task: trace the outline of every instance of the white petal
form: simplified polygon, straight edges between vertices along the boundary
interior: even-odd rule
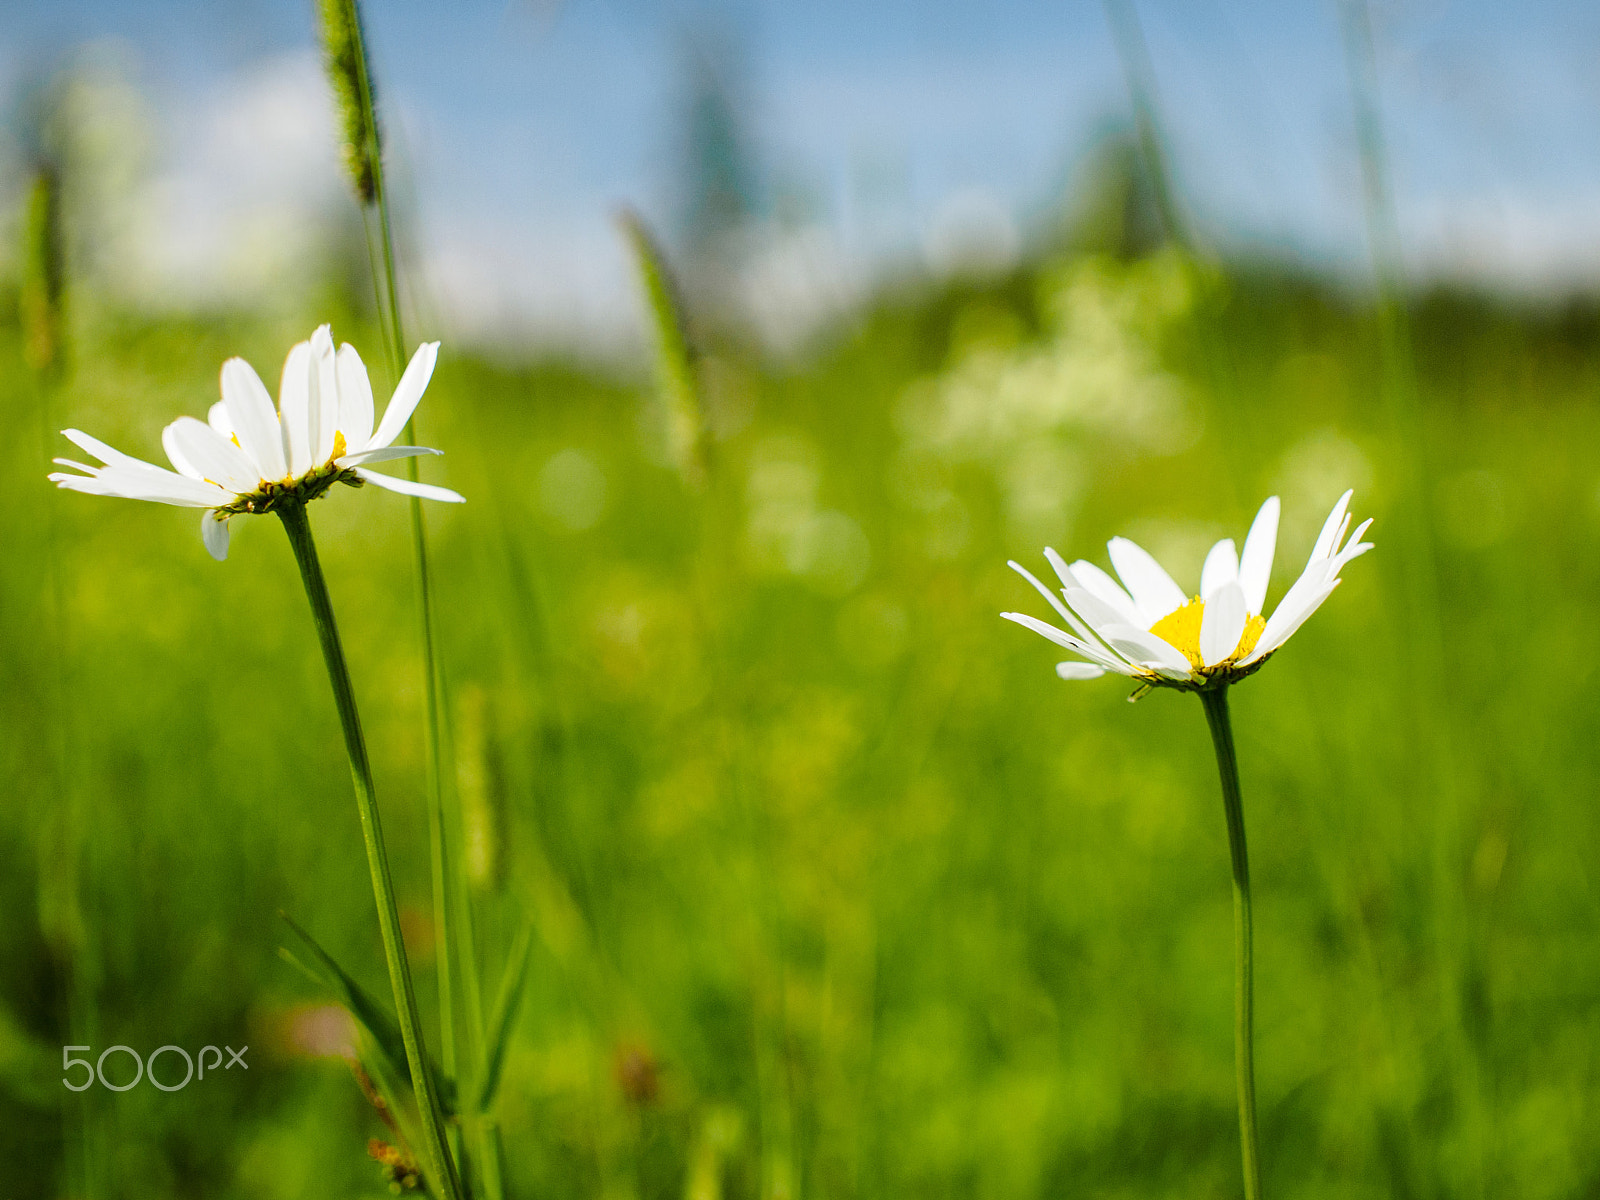
[[[208,511],[202,515],[201,530],[204,545],[213,558],[220,562],[226,559],[229,541],[229,523],[226,517],[220,518]]]
[[[1254,661],[1281,643],[1283,635],[1281,631],[1293,625],[1297,627],[1299,621],[1316,596],[1322,593],[1336,582],[1327,561],[1313,561],[1305,570],[1278,603],[1272,615],[1268,620],[1255,649],[1246,661]]]
[[[371,385],[367,370],[355,348],[347,343],[339,349],[336,362],[339,394],[338,430],[343,433],[348,451],[353,453],[366,449],[371,441],[374,419],[374,403]]]
[[[1062,602],[1062,598],[1055,594],[1030,572],[1015,561],[1010,561],[1008,565],[1024,577],[1046,600],[1080,638],[1088,642],[1095,642],[1095,636],[1084,622]],[[1047,556],[1054,552],[1046,549]],[[1057,567],[1059,575],[1062,569]]]
[[[1189,661],[1180,651],[1162,639],[1136,626],[1109,626],[1102,631],[1109,644],[1132,661],[1146,666],[1169,678],[1186,679],[1193,673]]]
[[[1127,592],[1108,574],[1087,560],[1077,560],[1071,564],[1070,572],[1080,585],[1120,614],[1128,624],[1139,624],[1140,612]]]
[[[1237,581],[1231,581],[1206,598],[1199,637],[1199,649],[1202,660],[1207,667],[1215,666],[1233,654],[1238,648],[1249,615],[1242,587]]]
[[[68,464],[90,473],[76,474],[69,472],[52,472],[47,475],[47,479],[61,488],[87,494],[121,498],[144,499],[155,499],[144,495],[130,495],[124,491],[117,489],[107,477],[108,473],[116,472],[117,468],[87,468],[75,463]]]
[[[1353,495],[1353,490],[1347,490],[1339,499],[1326,520],[1311,554],[1309,562],[1329,558],[1335,547],[1337,538],[1346,515],[1349,502]]]
[[[1184,604],[1187,598],[1170,576],[1147,551],[1129,539],[1116,537],[1107,544],[1113,565],[1139,610],[1142,625],[1149,627]]]
[[[312,366],[310,377],[311,402],[309,406],[309,428],[311,432],[311,447],[314,466],[324,463],[332,456],[333,441],[339,410],[336,358],[330,327],[324,324],[315,331],[311,340]]]
[[[222,369],[222,397],[240,446],[256,468],[256,479],[250,485],[251,491],[260,480],[281,480],[287,475],[287,464],[284,457],[282,436],[277,414],[268,391],[253,368],[240,357],[227,360]]]
[[[1045,555],[1062,584],[1063,588],[1081,586],[1080,582],[1074,576],[1063,558],[1051,547],[1046,546],[1044,550]]]
[[[1026,568],[1014,560],[1008,560],[1008,566],[1029,582],[1063,619],[1073,620],[1070,611],[1057,596]]]
[[[1256,647],[1241,665],[1247,665],[1280,648],[1321,605],[1337,587],[1341,581],[1336,578],[1305,598],[1292,609],[1287,610],[1283,604],[1279,605]]]
[[[356,474],[365,481],[398,493],[447,502],[464,502],[464,497],[449,489],[385,475],[362,468],[356,468]]]
[[[208,411],[208,424],[226,440],[232,441],[235,436],[234,426],[227,413],[227,404],[223,401],[219,400],[212,405]]]
[[[1044,553],[1061,583],[1063,590],[1085,587],[1084,581],[1078,578],[1062,557],[1053,548],[1046,546]],[[1114,591],[1120,593],[1121,589],[1102,572],[1100,573],[1106,584]],[[1128,602],[1128,611],[1132,612],[1131,598],[1125,598]]]
[[[423,343],[411,359],[391,399],[381,422],[370,443],[374,448],[392,444],[404,429],[420,401],[434,371],[439,343]]]
[[[1104,668],[1093,664],[1077,662],[1062,662],[1057,664],[1056,671],[1061,679],[1070,681],[1096,679],[1106,674]]]
[[[1085,588],[1066,589],[1065,596],[1069,605],[1103,640],[1105,627],[1132,623],[1125,614]]]
[[[1225,584],[1237,581],[1239,574],[1239,559],[1233,539],[1224,539],[1215,544],[1205,559],[1201,574],[1200,595],[1209,602],[1212,593]]]
[[[72,467],[84,473],[80,474],[64,471],[52,472],[47,475],[47,479],[60,487],[92,494],[108,494],[100,486],[100,475],[104,468],[92,468],[66,459],[56,459],[55,462]]]
[[[86,493],[159,502],[183,506],[211,507],[231,500],[234,495],[219,486],[185,476],[125,454],[80,430],[69,429],[61,431],[68,439],[107,466],[93,467],[59,458],[54,461],[86,473],[81,475],[58,472],[47,477],[61,487]]]
[[[246,494],[257,490],[262,478],[255,463],[245,453],[207,424],[190,417],[180,417],[162,431],[163,444],[175,466],[187,476],[219,485],[237,494]]]
[[[317,464],[312,461],[312,432],[310,411],[312,355],[310,342],[302,342],[293,347],[286,358],[280,382],[279,405],[282,434],[289,474],[297,479]]]
[[[165,469],[121,452],[80,430],[70,428],[62,431],[63,435],[75,444],[105,464],[133,468],[143,468],[156,471],[164,471]]]
[[[1245,541],[1239,564],[1239,580],[1244,592],[1248,611],[1259,615],[1263,610],[1274,560],[1281,505],[1278,496],[1271,496],[1264,502],[1254,520]]]
[[[1350,545],[1329,562],[1335,576],[1349,562],[1363,555],[1374,547],[1374,543],[1368,542],[1359,542]]]
[[[207,477],[184,452],[180,439],[174,435],[173,426],[170,425],[163,430],[162,436],[163,448],[169,460],[179,473],[197,480],[203,480]]]
[[[223,488],[160,468],[144,464],[137,467],[111,466],[89,469],[92,474],[80,475],[58,472],[47,477],[61,487],[83,493],[164,503],[176,506],[209,508],[231,501],[235,496]]]
[[[1347,490],[1329,514],[1305,568],[1287,594],[1280,600],[1255,649],[1245,662],[1252,662],[1277,648],[1324,599],[1338,581],[1338,572],[1350,561],[1372,548],[1372,544],[1359,541],[1372,523],[1369,518],[1358,527],[1348,546],[1338,549],[1349,526],[1348,503],[1353,493]]]
[[[62,487],[86,493],[159,502],[182,506],[213,506],[231,501],[234,495],[220,486],[182,475],[125,454],[79,430],[67,429],[62,433],[76,445],[107,465],[97,468],[58,457],[53,461],[85,473],[81,476],[63,472],[51,473],[48,478]]]
[[[1273,619],[1280,613],[1289,613],[1295,611],[1311,595],[1332,581],[1333,571],[1330,562],[1326,560],[1312,560],[1274,608]],[[1271,618],[1267,625],[1271,628]]]
[[[1037,633],[1058,645],[1115,670],[1123,670],[1125,666],[1114,654],[1094,644],[1087,643],[1027,614],[1013,613],[1001,613],[1002,617]]]
[[[1344,565],[1373,548],[1373,543],[1361,541],[1362,537],[1371,525],[1373,521],[1369,518],[1358,527],[1351,536],[1349,542],[1330,559],[1330,570],[1335,576]]]
[[[1002,618],[1014,622],[1043,636],[1060,646],[1070,648],[1076,640],[1071,635],[1028,614],[1005,612],[1000,614]]]
[[[441,451],[432,448],[411,446],[393,446],[381,448],[369,449],[345,455],[335,461],[338,467],[352,467],[363,464],[431,455],[441,455]]]

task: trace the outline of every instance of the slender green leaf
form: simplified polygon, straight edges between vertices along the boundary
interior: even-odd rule
[[[281,956],[331,992],[348,1010],[386,1060],[389,1070],[401,1081],[409,1078],[405,1050],[398,1024],[390,1010],[357,982],[318,944],[312,936],[286,913],[280,913],[280,918],[296,933],[312,956],[308,963],[285,948],[279,950]],[[442,1105],[448,1115],[455,1112],[455,1082],[443,1074],[429,1056],[428,1068]]]
[[[378,1039],[364,1026],[360,1026],[364,1035],[363,1042],[373,1053],[359,1053],[358,1075],[366,1075],[361,1089],[376,1091],[408,1144],[415,1145],[419,1134],[404,1096],[411,1092],[404,1075],[396,1075],[397,1064],[378,1044]],[[278,956],[313,982],[338,994],[343,990],[338,974],[327,970],[320,962],[307,962],[285,946],[279,946]]]
[[[486,1112],[492,1103],[501,1077],[506,1050],[524,985],[532,938],[525,926],[514,943],[490,1019],[486,1052],[475,1111]]]
[[[351,1064],[363,1092],[379,1113],[406,1148],[414,1154],[422,1135],[413,1105],[407,1101],[410,1093],[408,1077],[403,1070],[403,1059],[398,1061],[381,1044],[377,1035],[358,1021],[363,1049],[357,1053],[358,1062]],[[336,968],[330,970],[320,957],[309,962],[285,947],[279,947],[279,957],[300,971],[315,983],[328,989],[343,1000],[346,976]],[[345,1001],[345,1007],[353,1013],[353,1006]]]

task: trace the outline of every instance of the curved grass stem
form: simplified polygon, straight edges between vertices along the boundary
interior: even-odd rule
[[[1220,776],[1229,839],[1233,884],[1235,951],[1235,1028],[1236,1074],[1245,1200],[1260,1200],[1261,1194],[1253,1053],[1253,943],[1251,897],[1247,847],[1238,768],[1225,687],[1199,692],[1208,720]]]
[[[430,1176],[443,1200],[461,1200],[462,1194],[453,1159],[446,1144],[443,1113],[426,1066],[426,1056],[413,981],[401,934],[398,912],[367,751],[354,694],[335,619],[304,505],[294,504],[279,510],[304,583],[342,726],[351,769],[383,943],[400,1028],[424,1135],[424,1156]]]
[[[468,903],[458,853],[452,852],[453,830],[445,810],[442,677],[439,660],[428,538],[421,501],[413,495],[408,502],[422,660],[428,791],[428,816],[442,1062],[447,1074],[472,1087],[478,1064],[471,1053],[464,1062],[457,1053],[460,1030],[457,989],[463,971],[475,969],[469,919],[462,906]],[[378,293],[379,311],[387,314],[386,335],[393,377],[398,381],[405,368],[405,343],[399,305],[392,231],[380,162],[374,173],[376,220],[381,256],[374,256],[374,286]],[[466,983],[466,1023],[469,1032],[481,1026],[481,1013],[471,1007],[478,990],[476,977]],[[403,465],[412,483],[419,479],[417,462],[408,458]],[[415,442],[414,420],[408,420],[403,435],[408,442]],[[500,1190],[490,1182],[489,1200],[499,1200]]]
[[[470,905],[458,850],[451,845],[458,832],[445,810],[442,672],[439,658],[427,532],[420,500],[411,496],[408,507],[415,576],[423,674],[428,792],[428,815],[442,1065],[471,1095],[481,1066],[481,989],[472,937]],[[376,304],[394,380],[401,379],[406,361],[392,221],[364,32],[356,0],[346,0],[351,43],[352,97],[361,110],[358,125],[367,140],[361,155],[370,167],[370,190],[357,189],[366,231]],[[497,1178],[485,1180],[489,1200],[501,1200]],[[418,463],[407,459],[404,472],[413,483],[418,481]],[[462,1024],[470,1041],[465,1061],[458,1052]],[[414,421],[408,421],[403,436],[414,443]],[[480,1137],[479,1154],[487,1153]]]

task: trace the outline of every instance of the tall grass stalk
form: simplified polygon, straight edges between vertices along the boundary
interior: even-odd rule
[[[474,1094],[483,1068],[482,986],[474,938],[470,893],[465,878],[459,816],[446,813],[444,777],[444,681],[438,651],[428,539],[421,502],[415,496],[408,499],[423,668],[429,802],[428,817],[442,1057],[445,1072],[458,1078],[466,1094]],[[373,82],[358,0],[323,0],[324,27],[334,88],[344,107],[348,163],[367,235],[378,312],[385,331],[392,377],[399,380],[404,369],[406,354],[391,210],[388,200]],[[483,1165],[487,1200],[501,1200],[498,1133],[483,1114],[473,1114],[477,1158]],[[406,460],[407,478],[418,481],[418,464]],[[463,1017],[467,1047],[464,1059],[459,1053]],[[415,441],[414,420],[407,422],[405,438]]]
[[[449,907],[464,1019],[459,1028],[464,1040],[464,1061],[472,1065],[472,1096],[481,1096],[489,1069],[485,1036],[485,1013],[470,883],[465,864],[467,841],[460,794],[453,791],[456,801],[447,812],[442,803],[434,807],[440,826],[435,862],[435,885]],[[504,1196],[500,1165],[501,1151],[498,1127],[484,1102],[475,1103],[465,1114],[476,1142],[472,1158],[476,1179],[482,1183],[487,1200],[500,1200]],[[452,724],[447,713],[441,713],[445,748],[451,762],[458,762]],[[446,694],[441,670],[439,695]]]
[[[1397,217],[1390,182],[1378,95],[1377,67],[1369,12],[1365,0],[1341,0],[1363,187],[1364,214],[1377,293],[1377,310],[1383,394],[1394,447],[1400,458],[1396,531],[1410,538],[1405,584],[1414,627],[1407,640],[1415,683],[1438,692],[1445,662],[1439,596],[1436,541],[1429,488],[1431,467],[1421,418],[1411,325]],[[1440,754],[1441,765],[1454,778],[1448,755]]]
[[[1368,0],[1339,0],[1363,186],[1363,209],[1377,294],[1376,307],[1383,398],[1396,470],[1395,533],[1403,539],[1405,570],[1399,585],[1409,628],[1401,649],[1415,703],[1410,705],[1413,744],[1429,748],[1415,760],[1423,773],[1415,793],[1431,794],[1433,903],[1436,946],[1440,959],[1440,1003],[1453,1066],[1466,1076],[1467,1140],[1479,1153],[1476,1194],[1482,1195],[1487,1184],[1488,1104],[1482,1069],[1469,1032],[1464,997],[1469,986],[1470,934],[1462,904],[1463,782],[1457,750],[1471,744],[1455,727],[1456,706],[1446,691],[1447,659],[1441,613],[1430,455],[1422,418],[1400,235],[1381,114],[1375,40]]]
[[[42,704],[44,723],[48,730],[54,807],[45,818],[57,828],[39,872],[41,930],[57,952],[65,975],[64,1026],[73,1044],[100,1044],[95,999],[99,978],[99,960],[91,923],[84,918],[83,886],[94,841],[87,836],[86,799],[71,770],[66,642],[67,603],[54,505],[47,505],[41,515],[46,577],[44,635],[52,652]],[[32,373],[43,457],[52,457],[57,430],[53,404],[66,364],[66,269],[63,238],[61,169],[55,162],[42,161],[30,189],[25,212],[21,286],[18,299],[25,360]],[[89,1091],[62,1096],[65,1139],[74,1151],[68,1159],[75,1193],[91,1199],[109,1194],[102,1175]]]
[[[1178,197],[1173,180],[1169,138],[1161,113],[1155,71],[1134,0],[1104,0],[1105,11],[1123,73],[1133,116],[1136,148],[1167,240],[1180,257],[1185,280],[1195,296],[1197,313],[1195,346],[1213,396],[1214,408],[1220,413],[1220,443],[1233,450],[1240,446],[1244,423],[1239,414],[1239,385],[1224,333],[1225,283],[1221,272],[1204,251]],[[1239,494],[1240,482],[1232,471],[1221,482]],[[1237,455],[1218,455],[1218,462],[1232,462]]]
[[[1158,103],[1154,70],[1142,26],[1132,0],[1105,0],[1105,10],[1123,72],[1133,115],[1136,145],[1167,237],[1188,255],[1194,254],[1195,244],[1192,231],[1174,196],[1166,137]]]
[[[798,1198],[802,1190],[795,1149],[797,1137],[793,1081],[787,1071],[789,1026],[787,963],[768,817],[750,794],[745,761],[747,736],[743,709],[734,692],[735,671],[728,640],[716,631],[729,628],[729,600],[734,584],[735,496],[725,473],[714,469],[710,449],[711,420],[702,374],[701,351],[691,331],[681,287],[657,239],[638,214],[624,210],[618,221],[636,260],[656,338],[656,371],[669,457],[687,486],[700,496],[701,544],[696,583],[701,596],[695,607],[708,650],[711,691],[731,800],[745,822],[755,870],[750,884],[757,943],[751,954],[754,983],[752,1038],[762,1145],[762,1197]],[[761,966],[763,935],[775,943],[776,977],[768,980]]]
[[[354,784],[383,943],[401,1034],[423,1131],[423,1152],[431,1178],[445,1200],[463,1200],[456,1168],[445,1139],[445,1120],[427,1065],[414,984],[401,933],[399,917],[368,756],[353,688],[304,504],[294,504],[278,510],[304,583],[342,726]]]
[[[1261,1200],[1253,1044],[1253,918],[1246,835],[1236,754],[1227,699],[1227,687],[1199,692],[1210,730],[1220,777],[1229,841],[1233,889],[1235,953],[1235,1035],[1236,1081],[1245,1200]]]

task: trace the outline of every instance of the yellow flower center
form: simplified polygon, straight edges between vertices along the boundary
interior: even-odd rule
[[[347,443],[342,431],[336,430],[334,435],[333,446],[329,461],[333,461],[346,455],[348,451],[347,447]]]
[[[1157,622],[1148,631],[1182,652],[1196,671],[1206,669],[1199,645],[1205,605],[1200,597],[1196,596]],[[1258,615],[1249,615],[1238,645],[1226,659],[1210,669],[1215,670],[1249,654],[1255,647],[1265,627],[1265,619]]]

